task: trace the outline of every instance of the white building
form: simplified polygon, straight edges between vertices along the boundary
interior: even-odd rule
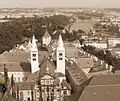
[[[8,63],[0,62],[0,74],[1,72],[4,76],[4,68],[6,68],[8,72],[8,77],[11,78],[13,74],[14,76],[14,81],[17,82],[23,82],[24,78],[24,74],[26,73],[30,73],[30,69],[30,67],[26,67],[22,66],[23,65],[19,63],[21,62],[13,62],[15,63],[10,62]],[[29,68],[29,69],[25,70],[25,68]],[[26,66],[27,66],[27,65],[26,64]]]
[[[109,48],[114,47],[118,44],[120,44],[120,38],[108,38],[108,46]]]
[[[46,30],[44,35],[42,39],[42,44],[48,46],[49,45],[51,41],[51,37],[47,30]]]
[[[107,42],[102,42],[104,41],[98,42],[93,42],[85,41],[85,43],[84,41],[85,45],[89,45],[93,46],[97,48],[103,49],[107,49],[108,45],[107,46]]]
[[[33,73],[39,70],[39,66],[38,55],[38,50],[36,42],[35,36],[33,36],[32,40],[31,53],[30,51],[31,57],[31,72]]]
[[[59,72],[65,74],[65,50],[63,42],[62,37],[63,36],[59,35],[58,46],[56,50],[56,53],[57,57],[56,55],[57,59],[57,72]]]

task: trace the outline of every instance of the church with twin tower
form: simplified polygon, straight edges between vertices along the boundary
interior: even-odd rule
[[[52,62],[54,61],[52,60],[48,57],[44,57],[41,62],[42,63],[39,63],[38,50],[36,41],[37,41],[33,35],[32,42],[30,52],[31,60],[30,58],[31,62],[31,75],[33,74],[37,74],[38,71],[39,73],[39,77],[41,85],[41,92],[42,90],[41,94],[43,101],[48,101],[49,98],[49,101],[53,101],[53,99],[56,99],[60,101],[64,101],[62,100],[66,94],[67,96],[71,94],[71,88],[69,84],[67,83],[65,75],[65,49],[64,44],[62,38],[62,37],[60,34],[59,37],[56,50],[55,52],[56,56],[56,63]]]
[[[62,38],[62,37],[60,34],[59,37],[56,50],[56,61],[57,67],[56,72],[57,72],[61,73],[65,75],[65,51],[64,44]],[[38,50],[36,41],[38,41],[34,38],[36,37],[33,35],[31,47],[30,51],[31,61],[31,73],[33,73],[39,70],[39,66],[38,55]]]

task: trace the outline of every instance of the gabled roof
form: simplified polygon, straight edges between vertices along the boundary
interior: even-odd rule
[[[46,29],[44,36],[42,37],[47,38],[51,37],[47,30]]]
[[[41,77],[45,75],[46,74],[50,75],[54,77],[55,75],[55,66],[53,62],[51,61],[46,57],[45,56],[41,62],[40,69],[40,75]]]
[[[79,86],[88,79],[87,78],[87,77],[81,69],[74,63],[70,66],[72,67],[66,68],[66,72],[67,78],[71,81],[73,81],[74,85],[75,86]]]

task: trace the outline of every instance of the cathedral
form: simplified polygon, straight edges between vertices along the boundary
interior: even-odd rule
[[[49,54],[44,54],[38,50],[37,43],[34,34],[31,42],[29,56],[27,52],[23,54],[26,59],[25,61],[23,58],[19,61],[19,58],[21,58],[21,54],[19,53],[18,61],[13,59],[14,61],[9,60],[9,63],[5,62],[7,60],[1,59],[0,58],[1,63],[0,63],[1,68],[4,67],[8,69],[8,75],[10,79],[12,75],[14,76],[15,84],[16,98],[22,101],[52,101],[56,100],[59,101],[63,101],[65,96],[67,96],[71,95],[71,89],[70,84],[66,81],[65,66],[65,49],[61,34],[59,37],[57,44],[56,52],[56,57],[55,61]],[[23,69],[23,64],[21,66],[21,62],[23,63],[24,61],[24,64],[28,63],[26,64]],[[5,64],[3,65],[5,66],[1,65],[3,60]],[[3,75],[3,69],[1,70],[0,68],[0,71]],[[7,64],[11,64],[11,68],[9,65]],[[28,65],[29,64],[29,66],[26,66]],[[6,54],[5,56],[7,56]],[[28,60],[27,58],[28,56]],[[14,57],[15,59],[15,56]]]

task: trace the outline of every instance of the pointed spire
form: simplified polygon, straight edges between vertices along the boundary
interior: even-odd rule
[[[46,30],[44,35],[44,39],[45,38],[51,37],[47,29]]]
[[[63,40],[62,41],[62,37],[63,36],[59,35],[58,43],[58,47],[64,47]]]
[[[36,37],[33,35],[32,42],[31,50],[37,51],[38,50],[37,47],[36,41],[38,41],[34,38]]]

